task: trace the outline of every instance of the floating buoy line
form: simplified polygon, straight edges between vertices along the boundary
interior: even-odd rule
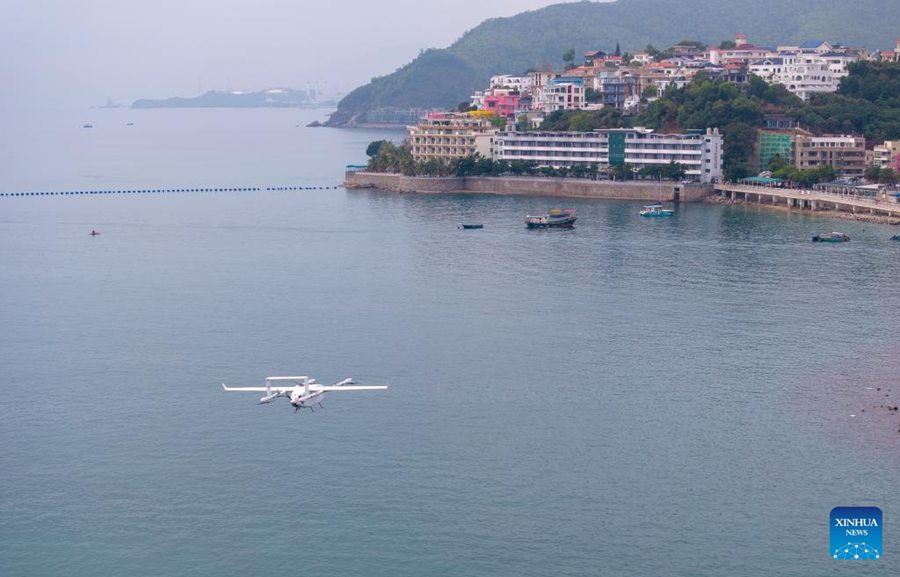
[[[339,185],[333,186],[279,186],[257,187],[222,187],[188,188],[140,189],[75,190],[61,191],[1,192],[0,197],[26,197],[49,196],[94,195],[150,194],[191,193],[251,192],[272,191],[299,191],[322,190],[333,190],[340,189]]]

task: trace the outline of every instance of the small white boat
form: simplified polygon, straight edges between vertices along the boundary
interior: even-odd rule
[[[639,214],[644,217],[666,217],[674,215],[674,211],[670,209],[666,209],[660,204],[655,204],[651,205],[646,205],[643,210],[641,210]]]

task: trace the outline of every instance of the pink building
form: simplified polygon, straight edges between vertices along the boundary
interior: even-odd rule
[[[483,110],[493,112],[497,115],[511,120],[514,116],[519,104],[519,95],[507,95],[501,94],[499,95],[486,95],[484,98]]]

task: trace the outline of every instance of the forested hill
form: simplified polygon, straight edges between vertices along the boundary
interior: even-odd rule
[[[551,67],[561,68],[563,52],[571,48],[579,55],[590,49],[613,50],[618,42],[623,51],[636,52],[651,44],[663,48],[686,38],[716,45],[743,32],[753,44],[772,47],[815,39],[874,49],[891,49],[900,30],[900,0],[620,0],[607,3],[583,2],[553,5],[507,18],[490,19],[470,30],[448,48],[426,50],[410,63],[351,92],[341,101],[329,124],[338,125],[366,121],[367,112],[380,108],[445,108],[466,100],[474,90],[484,89],[491,75]]]

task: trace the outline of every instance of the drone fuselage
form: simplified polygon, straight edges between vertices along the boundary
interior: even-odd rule
[[[318,391],[305,394],[292,394],[290,401],[292,405],[298,408],[309,407],[321,403],[325,394],[325,391]]]

